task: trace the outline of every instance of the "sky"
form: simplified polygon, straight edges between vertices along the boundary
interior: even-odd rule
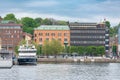
[[[1,0],[0,3],[0,16],[3,17],[7,14],[12,13],[18,18],[27,17],[25,16],[34,18],[38,17],[45,18],[53,18],[57,20],[63,20],[73,22],[96,22],[98,23],[104,20],[105,19],[109,21],[110,21],[112,27],[113,26],[118,25],[120,21],[120,0]]]

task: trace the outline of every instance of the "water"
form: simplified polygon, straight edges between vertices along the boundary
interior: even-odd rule
[[[0,80],[120,80],[120,64],[118,63],[85,63],[87,64],[83,63],[79,63],[81,64],[73,63],[75,64],[39,64],[36,66],[20,66],[16,65],[14,66],[10,69],[0,69]]]

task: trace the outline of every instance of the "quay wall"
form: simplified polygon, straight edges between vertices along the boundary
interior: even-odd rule
[[[97,59],[77,59],[73,58],[75,59],[71,59],[57,58],[38,58],[37,61],[39,63],[53,63],[51,62],[56,63],[68,63],[79,62],[77,63],[84,62],[85,63],[90,62],[103,63],[120,63],[120,59],[109,59],[105,58]]]

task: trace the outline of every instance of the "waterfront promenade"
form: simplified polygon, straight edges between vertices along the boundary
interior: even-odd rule
[[[120,59],[118,58],[113,58],[99,57],[71,57],[65,58],[61,58],[57,57],[59,58],[38,58],[37,62],[38,60],[38,63],[44,63],[42,62],[47,63],[53,63],[51,62],[56,63],[56,62],[59,63],[68,63],[79,62],[77,63],[84,62],[93,62],[106,63],[120,63]]]

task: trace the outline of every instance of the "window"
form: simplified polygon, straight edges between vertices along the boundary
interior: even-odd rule
[[[61,33],[58,33],[58,36],[61,36]]]
[[[11,38],[13,38],[13,35],[11,35]]]
[[[67,41],[67,38],[64,38],[64,41]]]
[[[16,30],[13,32],[16,33]]]
[[[51,33],[52,36],[55,36],[55,33]]]
[[[39,41],[42,42],[42,38],[40,38]]]
[[[67,33],[64,33],[64,36],[67,36]]]
[[[40,36],[44,35],[42,34],[44,33],[39,33]]]
[[[46,36],[49,36],[49,33],[46,33]]]
[[[33,35],[36,37],[37,35],[38,34]]]

